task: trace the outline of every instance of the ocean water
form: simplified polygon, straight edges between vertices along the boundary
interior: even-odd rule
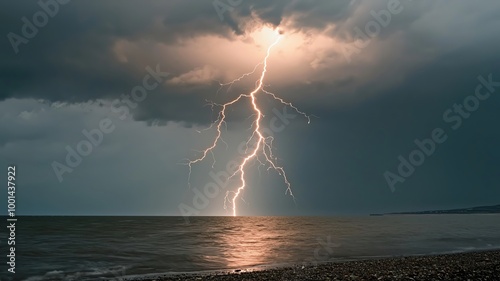
[[[124,280],[128,277],[147,275],[228,270],[254,270],[269,267],[306,263],[314,263],[406,255],[418,255],[469,251],[500,248],[500,215],[402,215],[398,216],[354,217],[192,217],[189,224],[181,217],[18,217],[16,232],[16,275],[6,274],[5,253],[1,253],[2,261],[0,280],[24,280],[28,281],[45,280]],[[6,232],[2,231],[0,236],[1,250],[6,251]]]

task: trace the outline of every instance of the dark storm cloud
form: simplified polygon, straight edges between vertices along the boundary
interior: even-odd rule
[[[26,44],[20,44],[17,56],[7,37],[0,43],[0,99],[13,98],[33,98],[54,101],[78,102],[99,99],[114,99],[131,90],[145,75],[144,67],[158,64],[158,59],[150,55],[148,46],[158,43],[171,46],[190,38],[211,34],[234,40],[258,21],[276,26],[285,24],[298,31],[323,33],[346,42],[355,43],[355,27],[363,29],[368,22],[373,20],[371,13],[386,9],[388,1],[358,1],[352,5],[349,1],[244,1],[231,12],[224,13],[224,20],[220,21],[212,1],[102,1],[96,2],[72,1],[59,7],[59,12]],[[455,95],[462,91],[465,80],[485,72],[496,72],[499,60],[496,51],[500,46],[499,40],[493,35],[500,26],[495,17],[500,9],[497,1],[484,1],[479,5],[466,1],[417,1],[401,0],[402,12],[393,16],[389,25],[365,48],[353,56],[352,62],[347,64],[344,57],[337,52],[330,54],[333,66],[340,65],[334,70],[343,72],[333,74],[326,69],[321,79],[303,86],[299,85],[285,89],[292,99],[301,100],[300,96],[307,92],[310,99],[303,102],[307,109],[317,114],[331,111],[331,107],[341,99],[362,99],[389,94],[397,95],[414,90],[416,99],[436,95]],[[203,105],[217,89],[217,83],[195,87],[176,85],[166,85],[140,105],[134,114],[138,120],[161,119],[199,123],[205,121],[210,113]],[[21,35],[22,17],[30,19],[40,8],[35,0],[1,4],[0,14],[3,20],[0,33],[6,35],[11,32]],[[112,49],[119,40],[141,43],[144,48],[141,66],[121,63]],[[172,57],[162,58],[162,69],[179,75],[193,69]],[[369,74],[362,77],[357,76],[364,71]]]

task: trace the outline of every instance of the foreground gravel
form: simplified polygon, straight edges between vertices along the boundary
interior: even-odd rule
[[[209,275],[181,275],[173,277],[165,277],[141,280],[157,281],[204,280],[220,280],[224,281],[239,280],[284,280],[288,281],[327,280],[496,280],[500,280],[500,251],[482,252],[443,255],[393,258],[374,260],[354,261],[339,263],[332,263],[315,266],[300,266],[249,272],[220,273]]]

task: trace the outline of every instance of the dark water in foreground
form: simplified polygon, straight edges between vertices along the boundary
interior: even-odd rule
[[[1,232],[2,257],[0,280],[99,280],[105,277],[120,279],[124,276],[133,276],[158,273],[176,273],[217,270],[244,269],[249,267],[276,266],[306,262],[319,262],[401,255],[414,255],[469,251],[483,249],[500,249],[500,215],[437,215],[409,216],[353,217],[209,217],[192,218],[188,225],[182,217],[20,217],[17,223],[16,279],[7,278],[5,258],[6,252],[6,231]]]

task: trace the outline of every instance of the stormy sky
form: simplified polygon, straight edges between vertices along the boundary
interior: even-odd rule
[[[238,208],[241,215],[332,215],[450,208],[499,203],[500,133],[498,128],[500,95],[500,2],[493,0],[477,2],[463,0],[419,1],[404,0],[350,1],[275,1],[226,0],[118,1],[39,0],[41,1],[1,1],[0,50],[0,160],[4,168],[11,164],[17,165],[17,214],[115,215],[230,215],[224,208],[224,194],[238,185],[232,181],[211,195],[204,190],[207,184],[216,182],[213,176],[225,171],[227,163],[244,158],[238,146],[248,137],[252,112],[246,99],[229,110],[227,126],[222,130],[228,147],[223,144],[214,149],[215,166],[211,157],[193,168],[189,189],[187,159],[197,158],[200,150],[212,143],[215,131],[206,129],[218,116],[209,103],[223,103],[252,90],[262,68],[261,62],[277,31],[283,32],[282,39],[271,52],[264,84],[267,89],[311,115],[311,123],[266,95],[259,95],[259,102],[266,115],[261,124],[273,135],[276,157],[287,173],[296,200],[285,194],[286,186],[278,175],[253,161],[247,174],[248,184]],[[257,71],[231,86],[219,86],[255,69]],[[0,204],[3,214],[7,208],[5,199]]]

